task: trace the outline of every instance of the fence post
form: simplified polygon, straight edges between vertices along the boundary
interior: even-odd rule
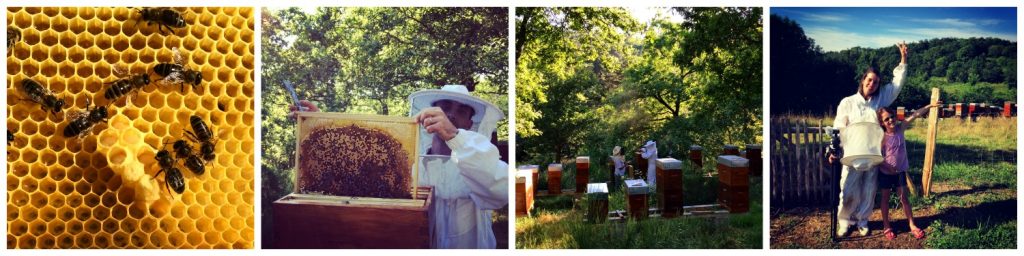
[[[928,119],[928,130],[924,163],[922,177],[922,183],[923,193],[926,197],[929,195],[931,187],[931,180],[934,162],[935,142],[937,131],[938,111],[930,111]],[[930,101],[932,105],[938,102],[940,97],[940,89],[933,87]]]

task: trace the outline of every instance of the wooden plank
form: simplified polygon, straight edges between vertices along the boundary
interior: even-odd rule
[[[934,165],[935,141],[937,133],[938,111],[930,111],[928,119],[928,131],[926,139],[926,147],[922,181],[923,191],[924,196],[928,196],[931,189],[931,178]],[[936,104],[940,98],[940,89],[933,86],[930,104]]]
[[[429,228],[429,215],[432,193],[426,192],[427,199],[421,201],[419,207],[337,205],[330,202],[312,203],[307,201],[323,196],[299,196],[304,200],[292,201],[286,197],[273,203],[274,215],[275,246],[279,248],[307,248],[314,249],[337,248],[429,248],[431,243]]]

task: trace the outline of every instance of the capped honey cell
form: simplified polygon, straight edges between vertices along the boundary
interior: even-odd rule
[[[254,98],[254,21],[252,8],[170,7],[184,18],[186,26],[169,33],[161,33],[156,24],[140,20],[139,8],[52,7],[34,8],[8,7],[7,25],[21,30],[22,37],[7,53],[7,127],[17,139],[8,146],[7,195],[8,248],[252,248],[254,233]],[[192,131],[188,118],[193,115],[201,116],[217,136],[214,161],[207,162],[205,175],[194,175],[179,163],[187,186],[181,195],[164,189],[164,174],[157,176],[156,153],[166,142],[184,138],[185,131]],[[158,63],[175,61],[173,48],[179,48],[184,66],[202,73],[203,79],[198,86],[162,85],[152,69]],[[85,110],[88,105],[107,107],[109,118],[81,138],[65,138],[63,134],[73,113]],[[38,103],[17,100],[24,97],[19,81],[27,78],[35,80],[65,103],[59,115],[43,111]],[[151,83],[114,100],[104,99],[109,83],[134,74],[149,74]]]

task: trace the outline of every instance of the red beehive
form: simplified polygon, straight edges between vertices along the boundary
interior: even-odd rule
[[[658,205],[658,209],[662,209],[662,216],[669,218],[678,216],[682,210],[683,202],[682,167],[682,162],[673,158],[661,158],[656,160],[656,176]]]
[[[563,169],[561,164],[550,164],[547,171],[548,185],[548,195],[556,195],[561,194],[561,178]]]
[[[580,156],[576,158],[576,164],[575,187],[576,193],[583,194],[581,193],[586,193],[586,189],[589,182],[589,167],[590,165],[588,156]]]

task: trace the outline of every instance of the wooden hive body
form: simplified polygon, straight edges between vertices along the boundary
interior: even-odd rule
[[[516,198],[516,204],[515,208],[516,216],[528,216],[530,211],[533,207],[534,197],[534,189],[535,185],[531,176],[535,175],[534,169],[529,166],[520,166],[517,171],[515,188]]]
[[[656,175],[658,206],[662,211],[662,216],[670,218],[678,215],[682,209],[683,205],[682,165],[682,162],[673,158],[662,158],[657,160],[656,165]]]
[[[429,230],[429,218],[433,200],[433,187],[417,187],[417,159],[418,127],[411,117],[403,117],[343,114],[337,113],[298,113],[296,163],[296,185],[293,193],[274,202],[274,229],[278,248],[429,248],[431,241]],[[385,134],[401,145],[384,149],[393,151],[380,153],[381,148],[364,148],[370,145],[364,145],[336,154],[312,154],[303,150],[303,145],[319,145],[305,143],[318,131],[344,128],[357,127],[363,132],[372,130],[375,136]],[[307,161],[328,161],[317,157],[332,155],[349,160],[370,155],[369,160],[356,161],[356,165],[367,166],[367,161],[380,164],[381,156],[393,157],[390,166],[397,166],[400,171],[372,169],[381,165],[371,165],[370,169],[360,167],[359,172],[371,171],[368,175],[343,177],[358,179],[344,184],[349,187],[330,186],[326,191],[317,190],[325,186],[321,183],[314,183],[319,179],[340,177],[325,174],[344,175],[336,172],[351,172],[355,170],[335,166],[326,171],[321,169],[311,170]],[[372,136],[363,137],[332,134],[330,138],[344,137],[346,142],[363,143]],[[393,193],[381,193],[382,197],[360,196],[364,193],[375,193],[374,189],[389,190]],[[342,148],[352,146],[339,143],[334,145]],[[406,193],[394,193],[395,188],[402,190]]]
[[[556,195],[561,194],[562,189],[561,184],[562,171],[563,169],[561,164],[550,164],[548,167],[548,172],[547,176],[548,180],[548,195]]]
[[[577,157],[576,165],[575,188],[577,193],[581,194],[586,192],[587,185],[589,184],[589,168],[590,164],[589,161],[589,157],[585,156],[580,156],[582,157]]]

